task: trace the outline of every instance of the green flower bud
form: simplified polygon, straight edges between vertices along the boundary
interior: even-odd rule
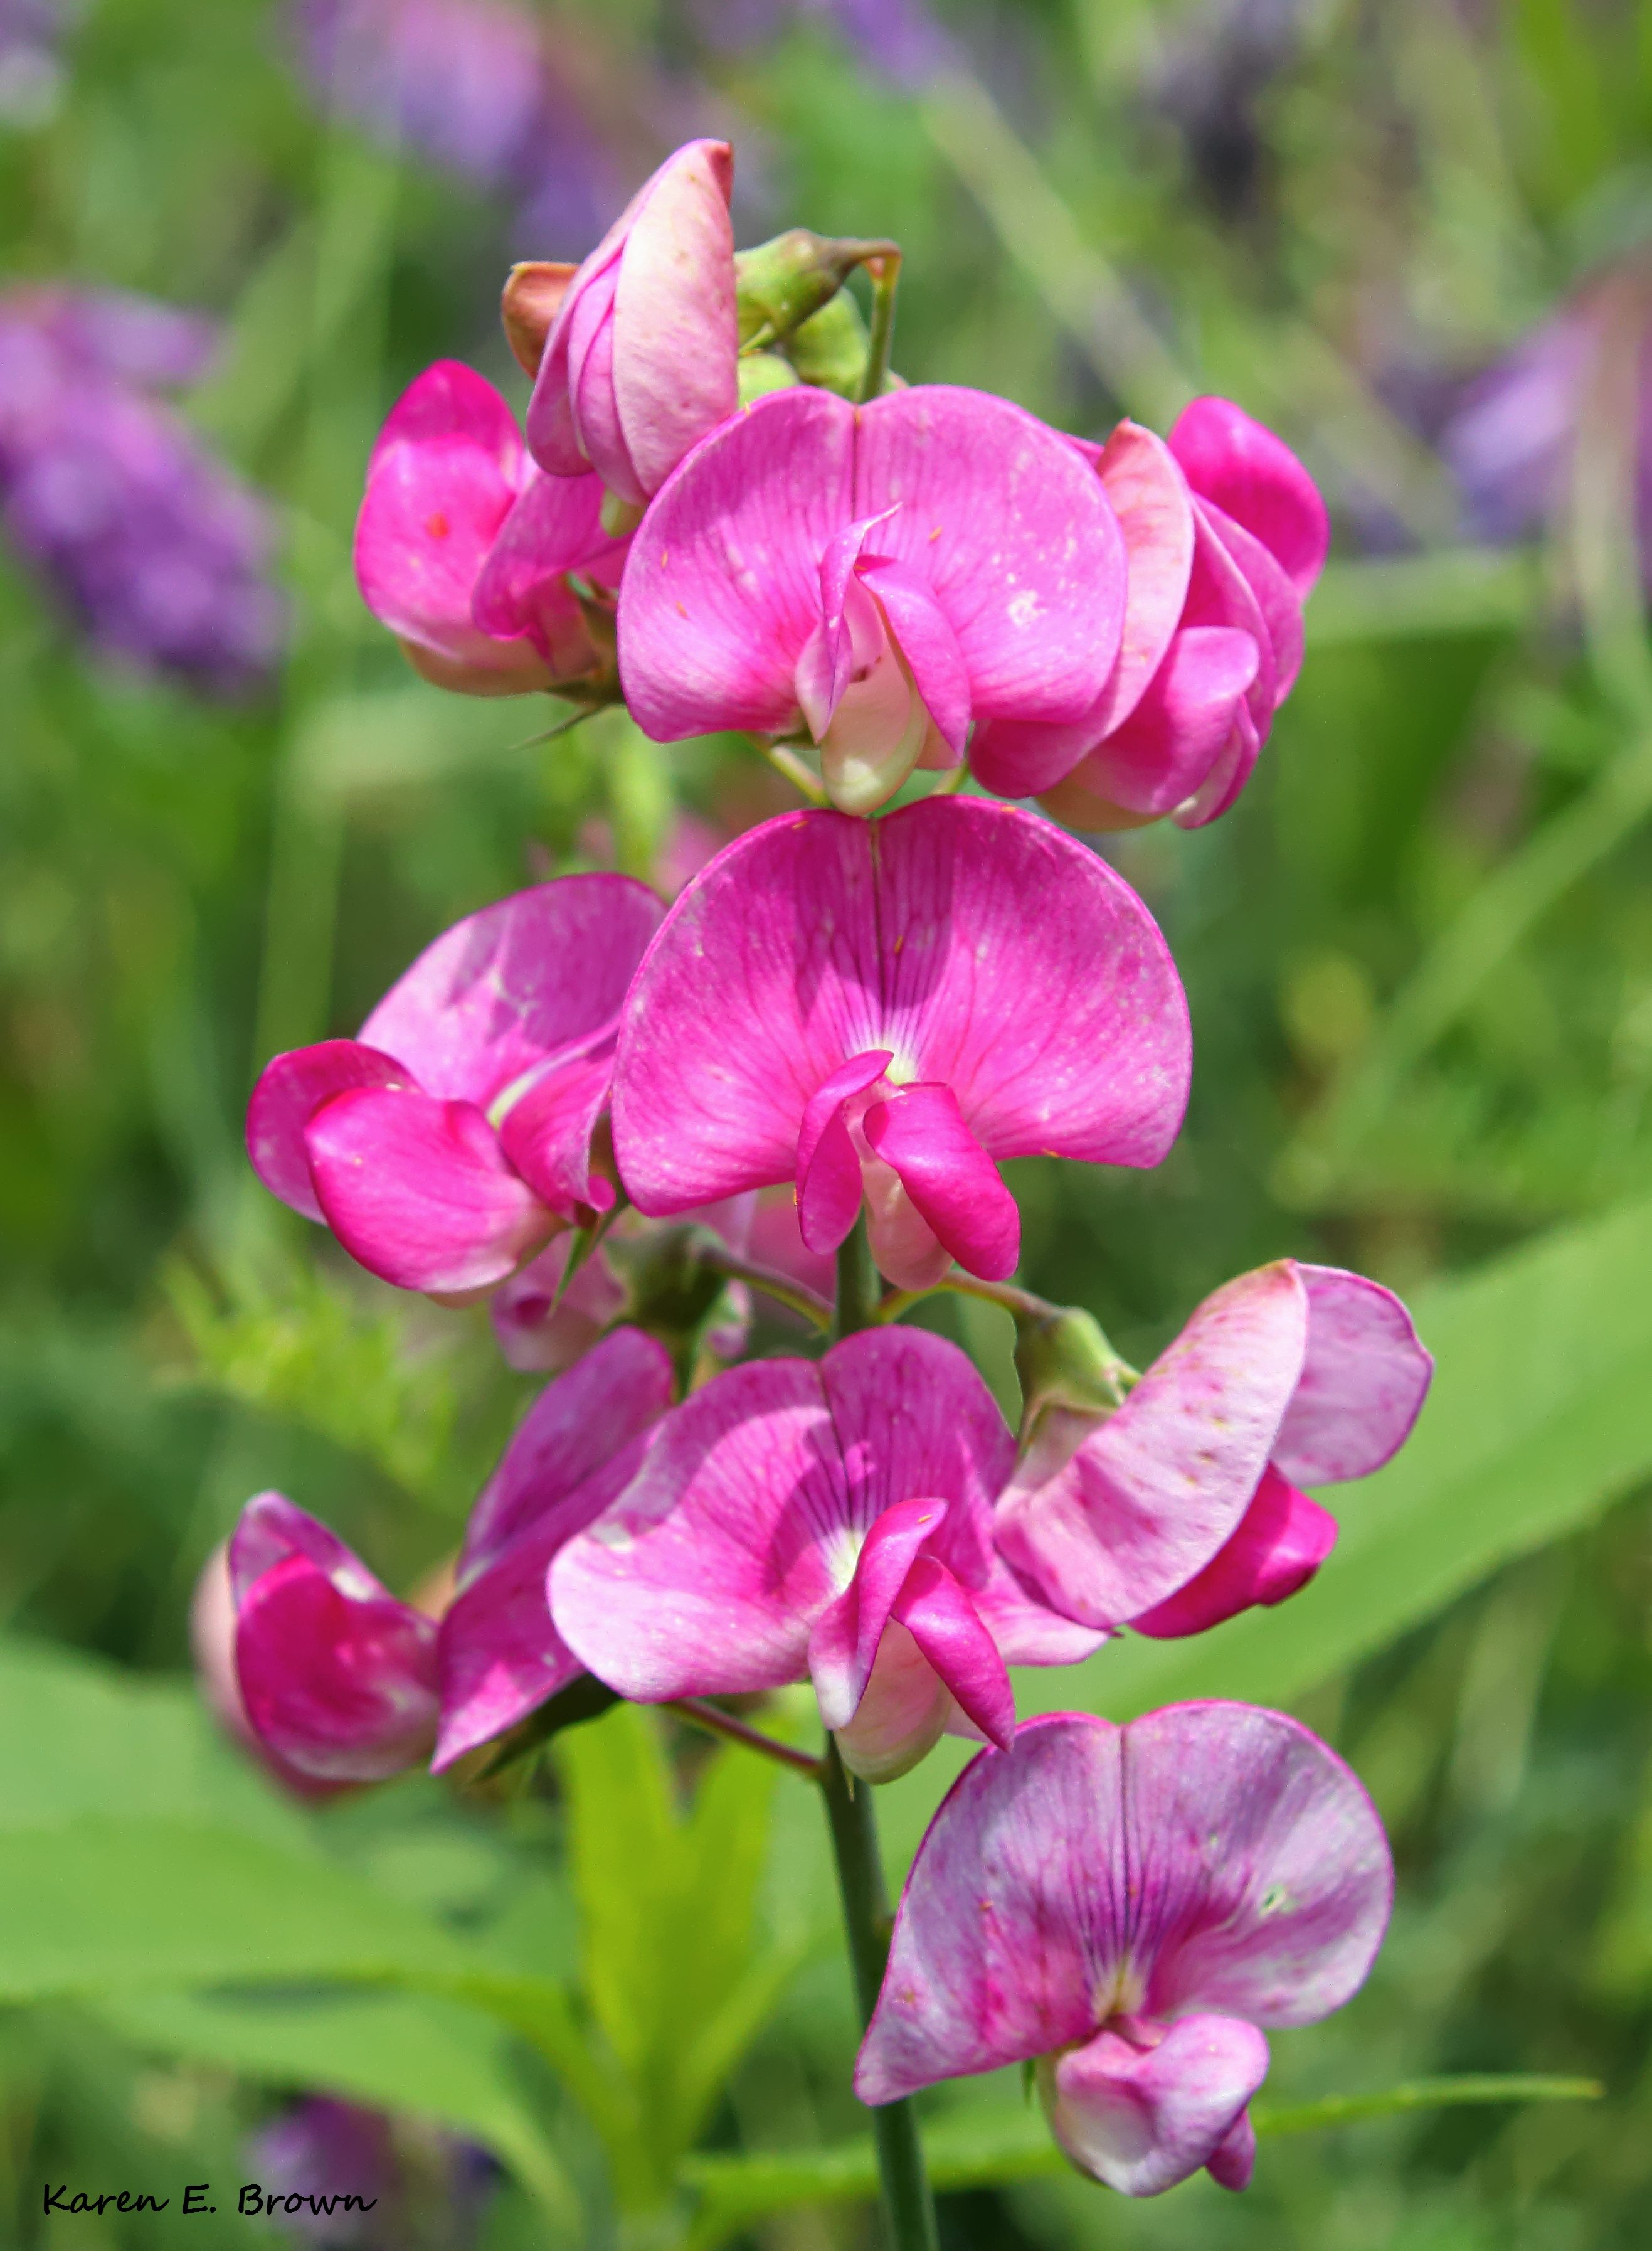
[[[1026,1317],[1019,1322],[1015,1361],[1022,1389],[1025,1425],[1029,1430],[1043,1409],[1053,1408],[1090,1415],[1107,1415],[1120,1406],[1138,1376],[1111,1346],[1095,1318],[1082,1308],[1069,1307],[1042,1318]]]
[[[743,352],[736,363],[740,405],[749,405],[754,398],[774,391],[798,385],[799,376],[789,360],[776,352],[763,350]]]

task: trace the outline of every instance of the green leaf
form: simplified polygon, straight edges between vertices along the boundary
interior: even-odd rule
[[[571,2186],[527,2104],[501,2028],[468,2008],[436,1998],[385,1992],[277,1992],[262,1993],[144,1993],[105,1997],[92,2005],[93,2014],[140,2050],[227,2067],[245,2079],[293,2091],[319,2091],[420,2116],[481,2142],[508,2164],[550,2216],[572,2228],[578,2213]]]
[[[805,2205],[869,2200],[879,2192],[875,2148],[870,2136],[821,2150],[692,2157],[682,2167],[682,2178],[700,2200],[686,2251],[711,2251],[764,2217]],[[1022,2178],[1065,2174],[1072,2170],[1038,2110],[969,2104],[925,2127],[923,2140],[931,2184],[939,2192],[998,2186]],[[1415,2110],[1466,2104],[1598,2099],[1604,2091],[1596,2081],[1527,2074],[1483,2074],[1423,2080],[1373,2094],[1343,2096],[1275,2110],[1257,2105],[1252,2114],[1259,2137],[1313,2130]]]

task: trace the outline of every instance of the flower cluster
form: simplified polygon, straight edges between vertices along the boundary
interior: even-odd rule
[[[1227,1283],[1140,1375],[1094,1328],[1011,1287],[1021,1229],[1005,1159],[1155,1167],[1178,1134],[1191,1078],[1189,1016],[1173,960],[1146,907],[1089,844],[1016,799],[1034,796],[1081,828],[1213,820],[1238,796],[1301,658],[1302,609],[1327,546],[1319,496],[1284,445],[1226,401],[1194,401],[1165,440],[1130,422],[1094,447],[977,391],[894,384],[861,328],[856,380],[806,380],[804,336],[858,260],[887,285],[894,247],[789,237],[737,262],[729,225],[729,150],[699,142],[656,174],[581,268],[519,268],[506,292],[507,329],[536,381],[523,436],[502,398],[454,363],[432,369],[397,406],[370,462],[356,551],[363,593],[430,678],[475,693],[543,687],[626,705],[656,738],[736,728],[817,760],[821,797],[728,842],[666,904],[627,877],[573,874],[485,908],[437,939],[370,1014],[359,1034],[274,1058],[252,1095],[248,1145],[262,1181],[383,1280],[446,1300],[487,1296],[511,1358],[553,1373],[477,1502],[440,1615],[399,1601],[323,1526],[273,1493],[250,1504],[228,1552],[240,1710],[280,1769],[335,1787],[495,1745],[581,1681],[655,1705],[811,1684],[842,1766],[869,1783],[905,1773],[949,1730],[986,1745],[938,1813],[909,1881],[856,2083],[876,2103],[950,2074],[1032,2062],[1058,2138],[1084,2171],[1138,2195],[1207,2167],[1230,2187],[1248,2178],[1267,2026],[1319,2017],[1358,1987],[1382,1936],[1392,1874],[1381,1829],[1353,1777],[1294,1721],[1227,1704],[1175,1708],[1121,1728],[1076,1714],[1018,1727],[1013,1667],[1077,1663],[1123,1631],[1188,1636],[1302,1590],[1334,1546],[1337,1521],[1309,1492],[1376,1470],[1407,1438],[1432,1369],[1400,1300],[1358,1275],[1286,1258]],[[999,1296],[1024,1321],[1027,1418],[1018,1438],[964,1353],[897,1317],[916,1296],[948,1284]],[[751,1285],[827,1326],[817,1285],[834,1252],[845,1279],[828,1350],[740,1363]]]

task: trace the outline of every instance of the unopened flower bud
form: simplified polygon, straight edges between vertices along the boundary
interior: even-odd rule
[[[798,227],[735,256],[739,337],[743,346],[757,339],[764,343],[786,341],[836,295],[857,267],[896,251],[892,243],[850,238],[827,239]]]
[[[501,295],[501,318],[506,337],[516,359],[530,377],[536,377],[550,331],[577,269],[571,263],[536,260],[513,265]]]
[[[1092,1315],[1081,1307],[1068,1307],[1041,1319],[1025,1319],[1019,1323],[1015,1362],[1021,1386],[1027,1428],[1046,1407],[1082,1414],[1107,1415],[1122,1404],[1137,1375],[1117,1354]]]
[[[739,402],[743,407],[750,404],[753,399],[774,391],[797,386],[800,377],[788,359],[775,352],[758,350],[742,354],[737,367]]]

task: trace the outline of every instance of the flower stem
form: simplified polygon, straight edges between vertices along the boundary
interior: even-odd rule
[[[873,1318],[879,1323],[888,1323],[932,1293],[944,1292],[976,1298],[1001,1306],[1019,1320],[1025,1319],[1037,1320],[1058,1317],[1064,1310],[1034,1294],[1008,1284],[985,1282],[955,1266],[928,1290],[888,1292],[880,1300]]]
[[[688,1697],[670,1700],[663,1707],[680,1719],[711,1735],[754,1751],[780,1763],[810,1781],[823,1782],[826,1772],[823,1762],[744,1722],[702,1699]]]
[[[889,368],[895,316],[895,303],[902,261],[899,249],[892,246],[888,251],[864,261],[873,286],[873,304],[870,340],[866,369],[861,388],[860,403],[864,405],[881,395]]]
[[[828,1735],[822,1777],[858,2005],[862,2024],[869,2022],[882,1979],[888,1955],[890,1917],[869,1784],[852,1777],[843,1765],[834,1738]],[[938,2251],[937,2223],[916,2116],[909,2098],[873,2109],[872,2118],[890,2251]]]
[[[871,1260],[864,1211],[837,1252],[837,1298],[833,1325],[833,1334],[838,1340],[878,1323],[880,1283]]]
[[[823,1333],[831,1329],[833,1311],[828,1302],[812,1291],[773,1271],[720,1246],[702,1252],[704,1264],[731,1280],[742,1281],[795,1312]]]

